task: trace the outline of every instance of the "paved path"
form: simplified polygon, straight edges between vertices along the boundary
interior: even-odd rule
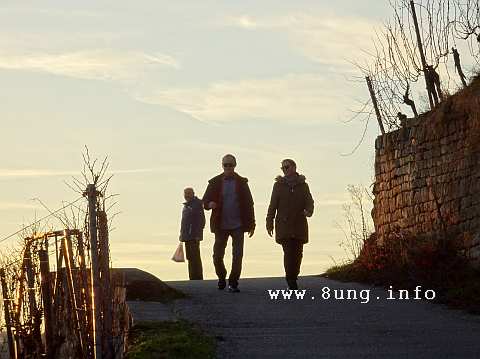
[[[242,279],[240,283],[241,293],[231,293],[216,289],[216,281],[188,281],[166,282],[171,286],[189,294],[190,298],[175,301],[174,310],[179,317],[199,323],[207,331],[218,338],[218,358],[403,358],[480,358],[480,316],[475,316],[422,300],[398,301],[386,300],[387,290],[351,283],[342,283],[315,276],[301,277],[300,284],[307,292],[304,300],[270,300],[266,289],[285,289],[284,279],[277,278]],[[341,289],[371,290],[369,303],[363,304],[358,301],[321,300],[322,287]]]

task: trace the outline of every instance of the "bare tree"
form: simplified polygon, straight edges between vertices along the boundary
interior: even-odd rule
[[[466,77],[461,67],[458,51],[450,51],[460,39],[469,41],[471,53],[478,61],[480,34],[480,13],[478,0],[402,0],[390,0],[392,15],[376,33],[373,43],[374,50],[368,54],[372,61],[365,65],[355,64],[366,78],[375,113],[389,131],[401,127],[398,114],[405,112],[401,109],[407,105],[414,118],[419,116],[418,110],[412,89],[419,89],[420,80],[423,79],[430,109],[438,105],[445,97],[446,93],[452,92],[449,62],[449,54],[453,53],[454,64],[462,84],[466,86]]]
[[[337,223],[337,227],[343,232],[345,238],[341,241],[340,245],[349,257],[353,260],[358,257],[363,246],[373,231],[371,217],[367,216],[367,211],[368,193],[365,188],[361,186],[349,185],[347,189],[351,199],[350,203],[343,206],[345,225],[341,225]]]

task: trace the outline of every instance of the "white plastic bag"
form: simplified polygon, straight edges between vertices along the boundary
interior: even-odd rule
[[[180,242],[173,255],[171,259],[176,262],[185,262],[184,252],[183,248],[183,244],[184,243]]]

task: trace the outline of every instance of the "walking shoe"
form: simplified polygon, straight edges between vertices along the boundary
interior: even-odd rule
[[[225,289],[226,285],[226,280],[224,279],[219,279],[218,282],[218,289],[221,290]]]
[[[288,286],[289,289],[292,290],[297,290],[298,288],[297,281],[295,280],[287,280]]]
[[[240,292],[241,291],[237,288],[239,287],[234,287],[230,285],[229,284],[228,290],[229,292],[236,293]]]

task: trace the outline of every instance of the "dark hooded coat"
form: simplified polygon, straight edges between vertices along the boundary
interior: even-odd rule
[[[200,241],[203,239],[203,232],[205,225],[205,217],[204,212],[203,205],[201,200],[195,196],[191,201],[184,202],[184,206],[182,212],[181,226],[180,235],[180,241],[185,242],[197,240]]]
[[[271,230],[275,229],[275,236],[276,242],[281,244],[287,240],[293,239],[304,243],[308,243],[308,227],[307,216],[312,216],[314,209],[314,202],[308,186],[303,175],[296,174],[294,181],[290,183],[286,181],[285,177],[279,176],[275,180],[266,219],[267,230]],[[303,211],[306,210],[307,214]]]

